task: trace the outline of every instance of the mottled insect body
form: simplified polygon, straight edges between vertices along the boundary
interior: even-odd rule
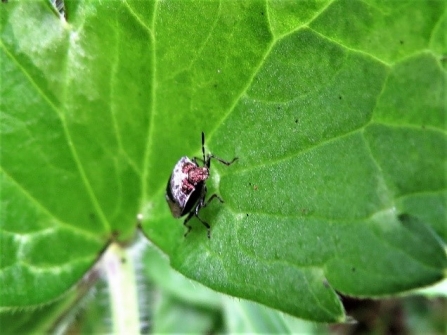
[[[166,193],[166,199],[172,214],[176,219],[188,214],[183,224],[188,228],[185,236],[189,233],[192,227],[186,223],[195,215],[207,228],[208,238],[210,238],[210,228],[209,224],[201,219],[198,215],[200,209],[207,206],[212,200],[216,198],[223,203],[223,200],[217,194],[213,194],[205,203],[206,192],[207,194],[206,181],[209,177],[209,171],[212,158],[228,166],[238,159],[236,157],[230,162],[225,161],[211,154],[205,156],[204,143],[205,141],[204,134],[202,131],[202,142],[203,166],[199,166],[195,156],[192,160],[185,156],[180,159],[175,165],[167,184]]]
[[[207,179],[209,175],[207,167],[198,167],[197,164],[190,160],[188,157],[184,156],[176,164],[172,173],[167,187],[166,198],[172,214],[176,219],[184,215],[190,211],[195,202],[191,197],[195,198],[197,196],[194,191],[197,189],[204,189],[200,183]]]

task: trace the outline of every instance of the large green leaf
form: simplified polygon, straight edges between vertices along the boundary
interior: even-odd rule
[[[170,257],[171,265],[187,276],[221,292],[256,301],[297,316],[316,320],[335,321],[345,318],[336,291],[355,296],[383,296],[431,284],[445,277],[447,261],[443,245],[446,239],[447,169],[445,38],[446,10],[445,1],[231,1],[191,2],[169,1],[83,1],[66,3],[67,21],[58,17],[45,0],[28,2],[13,1],[1,4],[1,223],[0,304],[6,310],[48,303],[72,287],[93,264],[112,238],[128,242],[134,235],[140,213],[144,234]],[[213,203],[200,213],[212,226],[211,240],[198,220],[192,219],[193,231],[184,239],[182,221],[173,219],[164,201],[165,184],[178,157],[200,155],[200,131],[207,135],[206,147],[219,157],[239,160],[229,167],[213,162],[208,187],[225,199],[225,204]]]

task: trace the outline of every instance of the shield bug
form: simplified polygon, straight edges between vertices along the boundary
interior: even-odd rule
[[[205,136],[202,131],[202,152],[203,160],[194,156],[192,160],[184,155],[175,165],[167,184],[166,191],[166,200],[170,208],[172,215],[177,218],[187,215],[183,223],[188,229],[184,235],[185,237],[190,232],[192,228],[187,222],[194,216],[207,228],[207,235],[210,239],[210,225],[199,217],[199,211],[208,205],[212,200],[217,199],[222,203],[225,202],[216,194],[211,195],[209,199],[205,201],[207,192],[206,181],[209,177],[209,172],[212,158],[228,166],[238,159],[237,157],[230,161],[226,161],[217,157],[210,153],[206,155],[204,147],[205,143]],[[199,166],[197,160],[203,161],[203,166]]]

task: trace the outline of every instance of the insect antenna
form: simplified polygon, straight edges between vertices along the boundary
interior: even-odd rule
[[[203,130],[202,132],[202,149],[203,161],[205,165],[209,165],[206,163],[205,156],[205,150],[204,146],[205,142],[205,136]]]

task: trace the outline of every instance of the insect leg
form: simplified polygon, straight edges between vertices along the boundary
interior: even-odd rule
[[[221,197],[216,194],[213,194],[207,201],[203,203],[201,207],[206,207],[210,202],[216,198],[222,203],[224,203],[224,201]]]
[[[201,160],[203,159],[198,157],[194,157],[192,158],[193,164],[194,162],[197,166],[198,165],[197,162],[197,160],[201,161],[203,165],[205,162],[206,161]]]
[[[212,158],[217,160],[223,164],[227,165],[228,166],[235,162],[238,158],[239,157],[235,157],[232,161],[226,161],[220,158],[213,155],[214,154],[209,154],[208,157],[209,161]]]
[[[194,214],[197,218],[207,229],[207,237],[210,238],[210,226],[207,222],[200,218],[198,214],[201,208],[205,207],[206,205],[205,201],[204,201],[207,191],[207,189],[205,185],[204,185],[201,196],[193,212]]]
[[[188,222],[195,214],[197,216],[195,212],[193,211],[191,211],[185,219],[183,223],[183,225],[187,227],[188,229],[184,235],[185,238],[188,235],[192,228],[193,227],[189,225]]]
[[[205,221],[200,218],[197,213],[195,215],[200,222],[207,228],[207,236],[210,240],[210,225]]]
[[[205,203],[204,199],[206,194],[206,188],[205,186],[203,196],[200,200],[196,207],[195,211],[195,215],[199,220],[207,229],[207,235],[209,239],[210,237],[210,225],[205,221],[201,219],[198,215],[199,210],[202,208],[207,206],[212,200],[216,198],[222,203],[224,202],[217,194],[213,194]]]

